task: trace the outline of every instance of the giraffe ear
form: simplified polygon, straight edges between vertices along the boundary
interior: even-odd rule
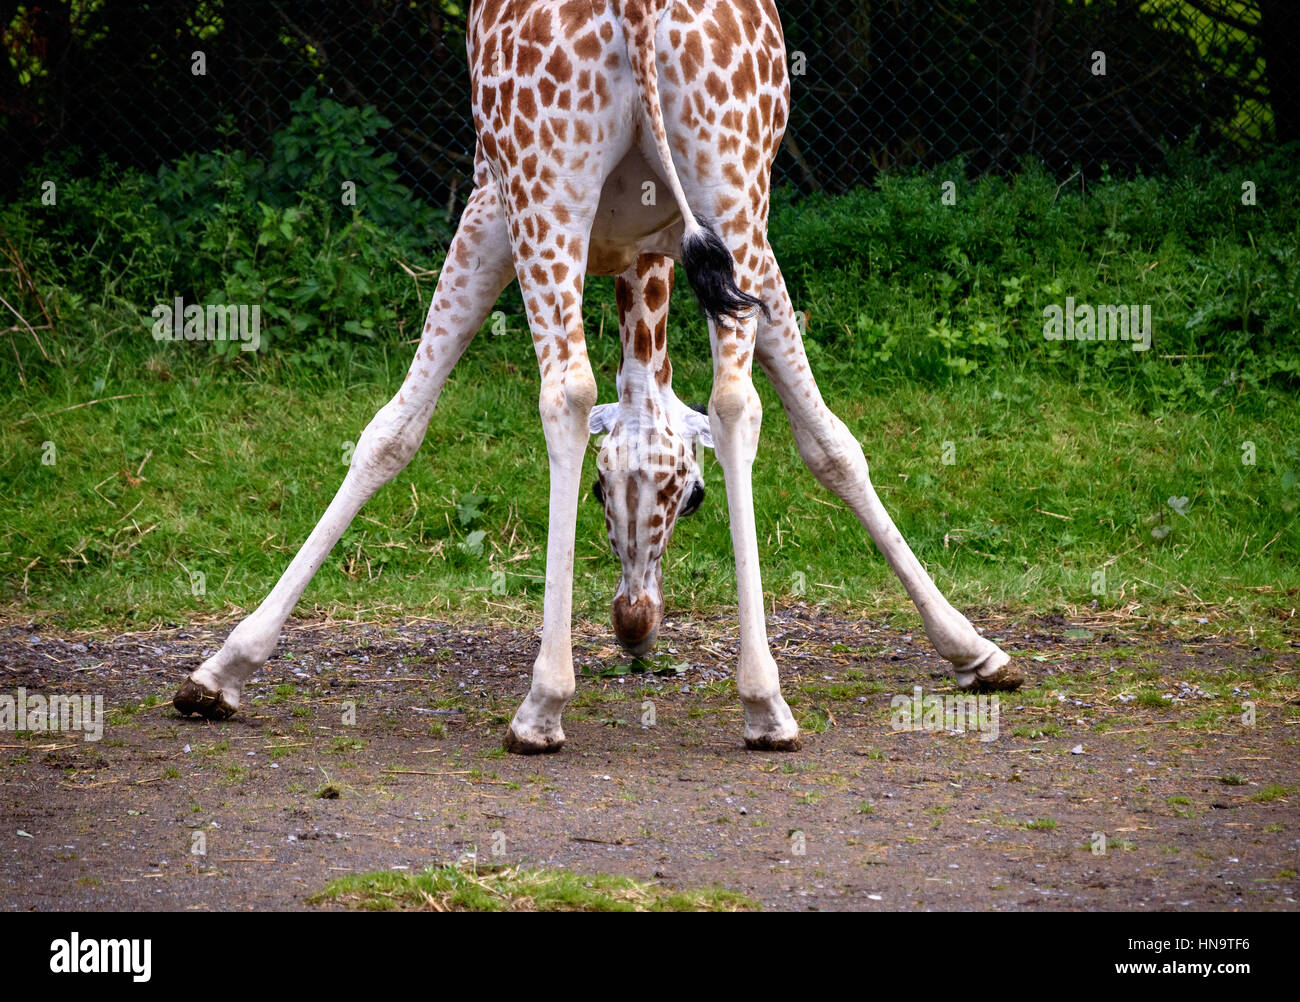
[[[611,430],[616,420],[619,406],[616,402],[594,406],[589,415],[589,434],[596,435],[606,433]]]
[[[683,419],[686,435],[692,438],[699,444],[711,449],[714,447],[708,415],[694,408],[686,408],[683,412]]]

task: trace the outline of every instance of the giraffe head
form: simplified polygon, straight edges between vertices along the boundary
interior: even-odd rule
[[[594,434],[604,433],[597,456],[597,478],[592,488],[594,497],[602,504],[609,542],[621,565],[621,578],[613,600],[612,623],[616,637],[634,655],[644,654],[654,643],[663,614],[662,560],[678,518],[693,514],[703,502],[705,490],[697,455],[697,446],[712,447],[708,417],[684,405],[668,386],[661,395],[640,397],[630,393],[628,401],[594,407],[589,425]]]
[[[621,563],[621,577],[612,605],[614,635],[636,656],[652,647],[663,614],[662,560],[678,518],[696,512],[704,498],[704,483],[697,458],[697,446],[713,447],[708,416],[684,405],[674,392],[666,342],[667,313],[673,280],[673,260],[659,255],[643,254],[615,281],[622,351],[617,380],[619,401],[594,407],[589,418],[590,433],[604,436],[599,446],[593,496],[602,504],[610,546]]]

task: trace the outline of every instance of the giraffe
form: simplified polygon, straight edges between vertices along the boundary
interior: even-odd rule
[[[767,641],[751,485],[762,411],[751,377],[755,359],[778,392],[805,464],[861,521],[918,608],[928,636],[964,688],[1015,689],[1024,677],[1008,656],[945,600],[897,530],[872,486],[861,446],[824,402],[810,371],[791,301],[766,236],[770,172],[789,114],[789,84],[781,25],[771,0],[478,0],[470,8],[467,37],[476,143],[474,187],[444,263],[414,360],[398,393],[377,412],[360,437],[342,484],[320,520],[267,597],[184,682],[173,699],[178,710],[218,719],[236,712],[243,684],[272,652],[284,622],[314,574],[365,502],[407,465],[418,447],[448,375],[511,278],[518,280],[540,372],[539,410],[547,447],[550,477],[543,627],[531,685],[506,732],[505,746],[515,753],[552,752],[563,746],[562,710],[575,693],[571,632],[575,524],[583,456],[593,423],[617,443],[631,414],[596,408],[597,387],[586,348],[580,308],[586,275],[626,275],[644,255],[679,259],[707,318],[713,367],[707,431],[724,477],[737,580],[739,643],[737,688],[744,712],[744,742],[751,749],[796,750],[800,731],[780,691],[778,672]],[[687,418],[662,406],[638,434],[644,440]],[[630,622],[643,612],[628,594],[626,634],[635,646],[646,640]],[[600,471],[607,503],[620,468],[609,464]],[[653,531],[638,505],[629,539]],[[671,198],[644,197],[663,185]],[[657,592],[659,562],[649,561]],[[679,436],[701,438],[683,423]]]
[[[642,254],[615,281],[621,350],[617,379],[617,403],[596,405],[588,419],[592,435],[604,434],[597,457],[597,478],[591,491],[603,507],[608,538],[621,566],[621,577],[612,603],[612,624],[616,636],[632,655],[645,654],[653,644],[663,615],[662,558],[677,519],[695,513],[704,499],[704,483],[696,455],[697,445],[713,447],[708,417],[683,404],[672,389],[672,368],[667,349],[667,317],[674,279],[673,258],[659,254]]]

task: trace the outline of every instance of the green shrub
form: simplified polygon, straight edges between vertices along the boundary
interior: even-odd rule
[[[877,186],[836,198],[791,199],[787,192],[775,197],[769,235],[797,308],[809,314],[808,348],[815,367],[832,379],[941,382],[992,368],[1031,368],[1084,385],[1125,383],[1155,404],[1212,406],[1264,385],[1295,388],[1300,372],[1300,214],[1287,153],[1261,164],[1224,169],[1187,157],[1176,159],[1181,174],[1119,181],[1108,178],[1086,189],[1058,183],[1031,165],[1012,178],[965,179],[960,163],[933,172],[882,177]],[[1155,331],[1152,350],[1137,353],[1128,345],[1045,342],[1042,309],[1069,297],[1082,304],[1151,304]],[[1242,205],[1243,182],[1256,188],[1258,205]],[[943,203],[943,182],[955,181],[955,204]]]
[[[855,388],[901,381],[937,385],[994,372],[1033,372],[1082,387],[1121,386],[1154,411],[1173,406],[1215,407],[1266,388],[1292,392],[1300,381],[1300,218],[1289,150],[1254,165],[1226,167],[1177,149],[1163,176],[1062,184],[1031,164],[1010,178],[967,178],[961,162],[926,173],[883,175],[875,186],[834,198],[775,193],[769,232],[797,309],[808,317],[807,351],[823,383]],[[154,177],[108,167],[96,178],[62,180],[57,207],[12,205],[0,212],[0,224],[58,318],[63,361],[102,352],[151,353],[149,310],[162,301],[260,304],[265,349],[242,363],[334,367],[373,343],[395,344],[417,333],[433,282],[419,289],[397,262],[435,269],[451,230],[447,219],[400,184],[390,155],[374,145],[386,123],[372,108],[350,109],[309,90],[293,105],[294,114],[263,159],[238,152],[195,153],[163,168]],[[1150,304],[1156,330],[1151,351],[1132,351],[1131,345],[1048,342],[1043,335],[1043,309],[1068,297],[1082,304]],[[592,281],[585,301],[594,358],[602,365],[617,355],[616,318],[610,284]],[[707,331],[685,290],[669,326],[674,353],[708,356]],[[17,358],[0,366],[26,366],[38,380],[46,360],[29,338],[17,337]],[[197,366],[240,355],[234,342],[168,358],[190,357]],[[511,330],[524,328],[516,289],[501,304]],[[503,350],[519,365],[532,364],[526,341],[509,337]],[[53,160],[33,172],[33,192],[40,177],[62,177],[63,164]],[[10,289],[26,315],[37,307],[22,289]],[[1241,204],[1245,182],[1255,185],[1258,205]],[[356,205],[343,204],[344,182],[356,183]]]
[[[260,304],[263,318],[262,344],[280,350],[283,360],[325,366],[351,342],[400,339],[403,326],[418,325],[422,310],[411,281],[395,262],[410,259],[420,268],[435,267],[451,230],[446,220],[397,181],[391,155],[374,147],[374,136],[388,124],[372,108],[351,109],[308,91],[294,105],[294,118],[275,136],[266,161],[238,151],[189,154],[150,177],[137,171],[106,167],[97,178],[60,180],[56,206],[11,205],[0,214],[0,225],[66,327],[110,339],[124,352],[149,344],[152,306],[181,297],[187,302]],[[39,178],[61,178],[60,163],[50,162],[33,171],[32,190],[39,190]],[[236,342],[217,342],[203,358],[237,355]],[[344,205],[344,181],[355,185],[355,205]]]

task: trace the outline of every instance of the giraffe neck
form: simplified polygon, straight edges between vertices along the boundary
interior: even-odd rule
[[[656,406],[669,410],[669,401],[676,398],[672,388],[672,366],[665,350],[654,352],[647,361],[639,361],[625,350],[617,379],[617,388],[620,405],[628,412],[637,412]]]
[[[673,265],[670,258],[653,255],[642,255],[615,280],[620,329],[621,357],[617,382],[620,406],[625,415],[655,414],[659,410],[671,416],[676,413],[672,388],[672,367],[668,358],[667,325],[669,305],[673,283]]]

